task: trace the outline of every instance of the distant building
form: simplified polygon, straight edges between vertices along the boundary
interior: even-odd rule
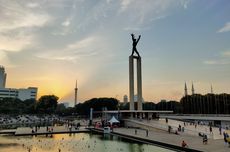
[[[6,77],[5,68],[2,66],[0,66],[0,88],[5,88],[6,81]]]
[[[183,107],[183,113],[186,114],[230,114],[230,94],[222,93],[224,94],[214,94],[210,93],[205,95],[198,94],[188,95],[181,98],[183,99],[179,100]]]
[[[36,99],[37,97],[37,90],[39,90],[35,87],[30,87],[26,89],[24,88],[17,89],[13,88],[0,88],[0,99],[5,98],[9,98],[9,97],[13,98],[17,98],[21,100],[32,99]]]
[[[27,88],[22,88],[18,89],[14,88],[5,88],[6,80],[6,76],[7,74],[5,72],[5,68],[2,66],[0,66],[0,99],[5,98],[9,98],[9,97],[13,98],[17,98],[21,100],[32,99],[36,99],[37,97],[37,92],[38,88],[34,87],[30,87],[26,89]]]
[[[124,95],[123,100],[124,103],[128,103],[128,96],[126,95]]]
[[[188,96],[186,82],[185,84],[185,89],[184,87],[185,92],[185,96],[181,98],[180,102],[183,108],[183,113],[186,114],[230,114],[230,94],[223,93],[221,94],[214,94],[212,84],[211,86],[210,93],[206,94],[207,95],[196,94],[195,91],[193,83],[192,84],[192,90],[191,88],[192,94]]]
[[[155,110],[171,111],[173,111],[173,113],[182,113],[182,108],[183,110],[182,104],[181,106],[180,102],[174,101],[167,101],[163,99],[164,100],[162,100],[155,105]]]
[[[62,103],[67,109],[69,107],[69,103],[68,102],[64,102]]]

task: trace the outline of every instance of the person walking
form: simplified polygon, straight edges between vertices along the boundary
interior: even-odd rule
[[[168,126],[168,131],[170,135],[171,132],[171,128],[172,130],[171,126]]]
[[[146,131],[146,137],[148,137],[148,128]]]
[[[222,133],[222,128],[223,127],[219,126],[219,130],[220,136]]]
[[[224,140],[226,146],[227,144],[227,133],[225,132],[223,132]]]
[[[214,133],[212,131],[212,126],[210,124],[210,133]]]

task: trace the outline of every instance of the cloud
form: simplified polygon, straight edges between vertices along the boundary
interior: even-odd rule
[[[37,8],[39,4],[37,3],[25,3],[25,1],[22,1],[22,3],[18,3],[18,1],[5,1],[4,3],[0,1],[0,16],[1,20],[0,25],[0,50],[11,51],[21,51],[24,49],[28,47],[36,44],[37,41],[36,37],[39,36],[35,34],[36,30],[36,29],[41,28],[47,25],[52,19],[53,18],[49,15],[43,10],[37,9]]]
[[[119,11],[125,11],[129,5],[130,5],[133,0],[121,0],[121,5],[120,3],[121,7],[121,10]]]
[[[126,27],[122,29],[125,31],[141,31],[148,30],[151,28],[149,27]]]
[[[92,37],[88,37],[84,39],[68,45],[67,48],[72,49],[80,49],[85,48],[91,45],[93,45],[94,42],[95,44],[95,40],[96,42],[98,38],[91,36]]]
[[[223,27],[217,31],[218,33],[229,32],[230,30],[230,22],[228,22],[223,26],[225,27]]]
[[[175,0],[156,0],[152,1],[146,0],[109,0],[103,1],[94,2],[92,6],[88,5],[90,3],[76,1],[72,1],[68,4],[72,3],[76,7],[72,8],[70,7],[68,10],[68,16],[61,16],[65,18],[61,22],[62,28],[56,29],[51,33],[54,35],[60,35],[65,36],[74,33],[70,31],[89,31],[107,28],[106,26],[109,25],[111,28],[111,24],[117,25],[112,29],[114,30],[118,29],[122,29],[126,31],[137,31],[146,30],[146,27],[153,21],[167,17],[170,13],[172,9],[183,8],[185,4],[188,5],[187,0],[173,1]],[[80,10],[88,10],[85,12]],[[136,26],[130,26],[134,24]]]
[[[158,16],[150,19],[150,21],[156,21],[157,20],[166,18],[168,15],[161,15],[163,16]]]
[[[78,60],[79,59],[83,57],[89,57],[98,55],[98,53],[104,49],[100,47],[100,44],[102,44],[101,39],[100,37],[91,36],[86,38],[85,38],[76,42],[69,44],[63,49],[59,50],[52,50],[46,51],[42,53],[38,53],[36,56],[40,58],[51,60],[57,60],[73,62],[77,62]]]
[[[222,56],[225,57],[230,57],[230,51],[224,51],[226,52],[222,52]]]
[[[181,0],[181,4],[185,10],[186,8],[187,10],[188,6],[189,2],[190,4],[190,0]]]
[[[8,18],[1,24],[0,25],[0,32],[12,30],[19,28],[37,27],[41,27],[45,25],[50,18],[48,15],[38,14],[31,14],[28,12],[29,13],[18,15],[13,15],[11,16],[7,15],[3,18]]]
[[[0,5],[0,16],[1,20],[0,27],[0,32],[5,32],[21,28],[40,27],[44,26],[51,18],[48,14],[44,13],[34,13],[36,12],[29,9],[27,9],[17,4],[11,3],[7,3],[5,4]]]
[[[13,64],[10,60],[7,54],[7,51],[1,50],[0,51],[0,61],[1,61],[0,65],[3,65],[7,67],[15,67],[17,66]]]
[[[226,65],[230,64],[230,60],[229,59],[230,55],[230,51],[224,51],[226,52],[221,52],[218,58],[213,60],[207,60],[203,61],[204,64],[209,65]]]
[[[185,8],[187,8],[188,4],[189,1],[187,0],[173,1],[175,0],[153,0],[155,1],[143,0],[140,1],[136,0],[121,0],[120,3],[120,7],[118,10],[118,14],[124,15],[128,16],[129,25],[133,23],[140,26],[147,23],[154,21],[154,20],[163,18],[169,15],[172,9]],[[151,19],[152,17],[152,21]]]
[[[29,3],[27,3],[26,6],[30,8],[35,8],[41,6],[37,3],[31,2]]]
[[[7,34],[9,35],[0,35],[0,50],[11,51],[15,52],[20,51],[26,47],[32,44],[33,43],[35,43],[33,37],[29,35],[25,35],[27,34],[23,32],[18,32],[20,33],[16,33],[13,35]]]
[[[108,4],[112,2],[112,0],[106,0],[106,1]]]
[[[141,31],[142,29],[143,28],[135,27],[125,27],[124,30],[127,31]]]
[[[70,21],[71,20],[67,19],[61,24],[64,26],[68,27],[70,25]]]
[[[230,61],[224,60],[208,60],[204,61],[204,64],[209,65],[226,65],[230,64]]]

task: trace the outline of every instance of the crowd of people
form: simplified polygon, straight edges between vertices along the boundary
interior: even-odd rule
[[[31,124],[47,122],[57,121],[61,119],[58,116],[54,115],[19,115],[15,116],[11,115],[0,115],[0,126],[12,125],[23,124]]]

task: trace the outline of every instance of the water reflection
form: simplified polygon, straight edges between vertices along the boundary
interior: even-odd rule
[[[9,136],[0,136],[0,151],[7,152],[64,152],[142,152],[155,151],[160,152],[158,151],[167,152],[172,150],[165,149],[158,147],[150,145],[131,142],[123,139],[116,136],[104,135],[100,135],[81,133],[76,134],[55,134],[51,137],[41,136],[34,137],[28,136],[21,137]]]

